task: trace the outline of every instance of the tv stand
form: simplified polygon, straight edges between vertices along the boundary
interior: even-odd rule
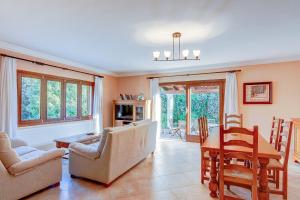
[[[129,124],[133,122],[142,120],[146,119],[150,119],[150,111],[151,101],[149,100],[114,100],[113,103],[113,126],[121,126]],[[126,114],[126,119],[122,119],[122,112],[120,112],[120,106],[124,106],[130,108],[131,111],[132,109],[132,113],[129,117],[127,112]]]

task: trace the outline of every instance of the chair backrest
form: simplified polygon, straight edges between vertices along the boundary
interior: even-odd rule
[[[291,121],[286,121],[281,123],[280,133],[278,139],[278,145],[277,149],[281,154],[284,168],[287,168],[288,164],[289,156],[291,141],[292,134],[293,128],[293,122]]]
[[[279,135],[281,127],[282,122],[284,122],[284,120],[279,118],[277,118],[274,116],[272,120],[272,126],[270,136],[270,145],[271,143],[273,147],[277,150],[278,150],[278,145]]]
[[[181,129],[185,129],[186,123],[186,121],[182,120],[178,120],[178,128]]]
[[[206,117],[201,117],[198,119],[199,129],[200,145],[202,145],[208,136],[209,135],[208,122]]]
[[[223,124],[220,127],[220,169],[219,173],[220,179],[220,192],[221,190],[223,195],[224,188],[224,169],[232,170],[238,173],[252,173],[253,179],[251,185],[255,187],[257,184],[257,175],[258,153],[258,126],[254,126],[252,131],[245,128],[236,127],[232,127],[225,130]],[[234,159],[239,159],[252,162],[250,168],[244,166],[244,163],[234,162],[225,162],[225,160],[232,160]],[[249,149],[248,153],[240,151],[238,150],[242,148],[245,149]]]
[[[225,113],[225,129],[227,129],[231,127],[243,127],[243,115],[241,114],[237,115],[239,114],[229,114]]]
[[[167,125],[171,126],[167,128],[173,129],[174,127],[173,119],[171,118],[168,119],[169,124]]]

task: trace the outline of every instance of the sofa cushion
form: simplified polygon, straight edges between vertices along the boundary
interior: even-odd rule
[[[95,149],[99,149],[98,148],[100,144],[100,140],[99,142],[88,144],[87,145],[87,146],[91,147]]]
[[[150,119],[146,119],[144,120],[133,122],[133,125],[136,126],[148,123],[152,122],[152,120]]]
[[[20,159],[18,155],[15,150],[11,148],[11,143],[9,138],[7,134],[2,132],[0,132],[0,159],[1,161],[5,167],[7,169],[14,164],[20,162]]]
[[[130,124],[122,126],[110,127],[105,128],[104,131],[107,130],[109,132],[113,132],[127,128],[129,128],[133,126],[133,123]]]
[[[28,146],[21,146],[14,148],[18,155],[21,156],[23,155],[37,150],[38,149]]]
[[[69,150],[77,154],[90,159],[96,159],[100,157],[101,152],[98,151],[98,147],[100,146],[100,143],[88,144],[88,145],[76,142],[72,143],[71,143],[69,147]]]

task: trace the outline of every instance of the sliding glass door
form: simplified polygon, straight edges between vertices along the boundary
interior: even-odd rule
[[[186,139],[188,141],[195,142],[199,142],[199,134],[198,117],[207,117],[209,130],[211,132],[217,131],[222,118],[223,108],[223,85],[222,81],[211,81],[209,82],[201,82],[190,84],[187,88],[190,97],[189,100],[189,106],[188,110],[189,116],[189,131],[187,132]]]
[[[189,82],[167,83],[161,84],[162,112],[162,131],[161,136],[182,139],[191,142],[199,142],[199,134],[198,117],[205,116],[208,120],[208,125],[211,132],[218,130],[218,126],[223,119],[223,114],[224,84],[225,80],[213,80],[211,81],[193,81]]]
[[[171,139],[185,139],[186,127],[186,86],[177,84],[177,85],[171,84],[173,85],[166,85],[161,87],[161,104],[162,102],[161,109],[161,137]]]

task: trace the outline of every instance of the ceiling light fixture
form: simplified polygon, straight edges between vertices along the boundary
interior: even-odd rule
[[[193,60],[200,60],[200,50],[197,49],[193,51],[194,58],[189,58],[189,52],[191,52],[187,49],[184,49],[181,53],[181,43],[180,39],[181,37],[181,33],[179,32],[174,32],[172,35],[173,39],[172,58],[171,57],[171,51],[165,50],[163,51],[165,59],[160,59],[160,51],[153,51],[153,55],[154,61],[174,61]],[[176,58],[175,55],[175,40],[178,40],[178,55]],[[181,56],[182,53],[182,58]]]

